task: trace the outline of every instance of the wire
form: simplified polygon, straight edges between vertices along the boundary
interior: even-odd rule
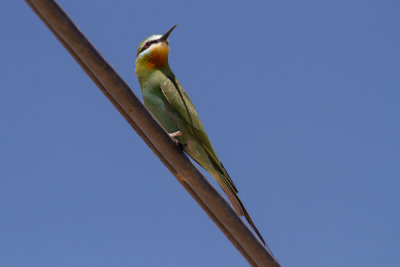
[[[278,262],[261,243],[250,230],[236,214],[225,200],[183,153],[177,147],[166,132],[150,114],[129,87],[94,47],[55,1],[49,0],[25,0],[30,6],[74,58],[93,81],[144,141],[208,215],[252,266],[280,266]]]

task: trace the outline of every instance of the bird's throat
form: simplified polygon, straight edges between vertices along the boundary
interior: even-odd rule
[[[152,46],[151,53],[148,63],[147,61],[147,68],[150,69],[158,68],[163,66],[168,62],[168,58],[169,48],[167,43],[163,42],[162,42]]]

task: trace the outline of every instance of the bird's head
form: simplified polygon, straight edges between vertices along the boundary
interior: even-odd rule
[[[152,35],[141,42],[138,48],[137,53],[136,64],[138,68],[138,65],[147,69],[152,69],[161,67],[168,63],[169,46],[168,41],[168,37],[172,31],[177,25],[175,25],[170,29],[163,35]]]

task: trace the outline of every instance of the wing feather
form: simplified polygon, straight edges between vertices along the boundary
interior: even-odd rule
[[[170,104],[178,113],[185,121],[191,133],[194,137],[198,139],[207,152],[208,155],[215,168],[220,174],[224,181],[227,185],[233,192],[237,193],[238,191],[236,187],[223,166],[218,157],[209,139],[201,122],[198,114],[193,104],[188,96],[180,84],[175,77],[168,77],[160,86],[163,93],[166,98]]]
[[[237,195],[238,191],[223,165],[220,161],[206,133],[195,108],[193,104],[175,77],[168,77],[160,86],[163,93],[169,103],[184,120],[192,134],[202,145],[207,153],[208,156],[215,169],[219,174],[224,184],[222,187],[235,208],[236,212],[241,216],[244,215],[251,226],[264,244],[267,245],[256,227],[247,211]],[[229,191],[226,191],[224,186],[225,185]]]

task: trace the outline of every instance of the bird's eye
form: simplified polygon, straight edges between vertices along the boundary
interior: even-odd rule
[[[150,42],[146,42],[145,45],[146,49],[147,48],[150,46]]]

